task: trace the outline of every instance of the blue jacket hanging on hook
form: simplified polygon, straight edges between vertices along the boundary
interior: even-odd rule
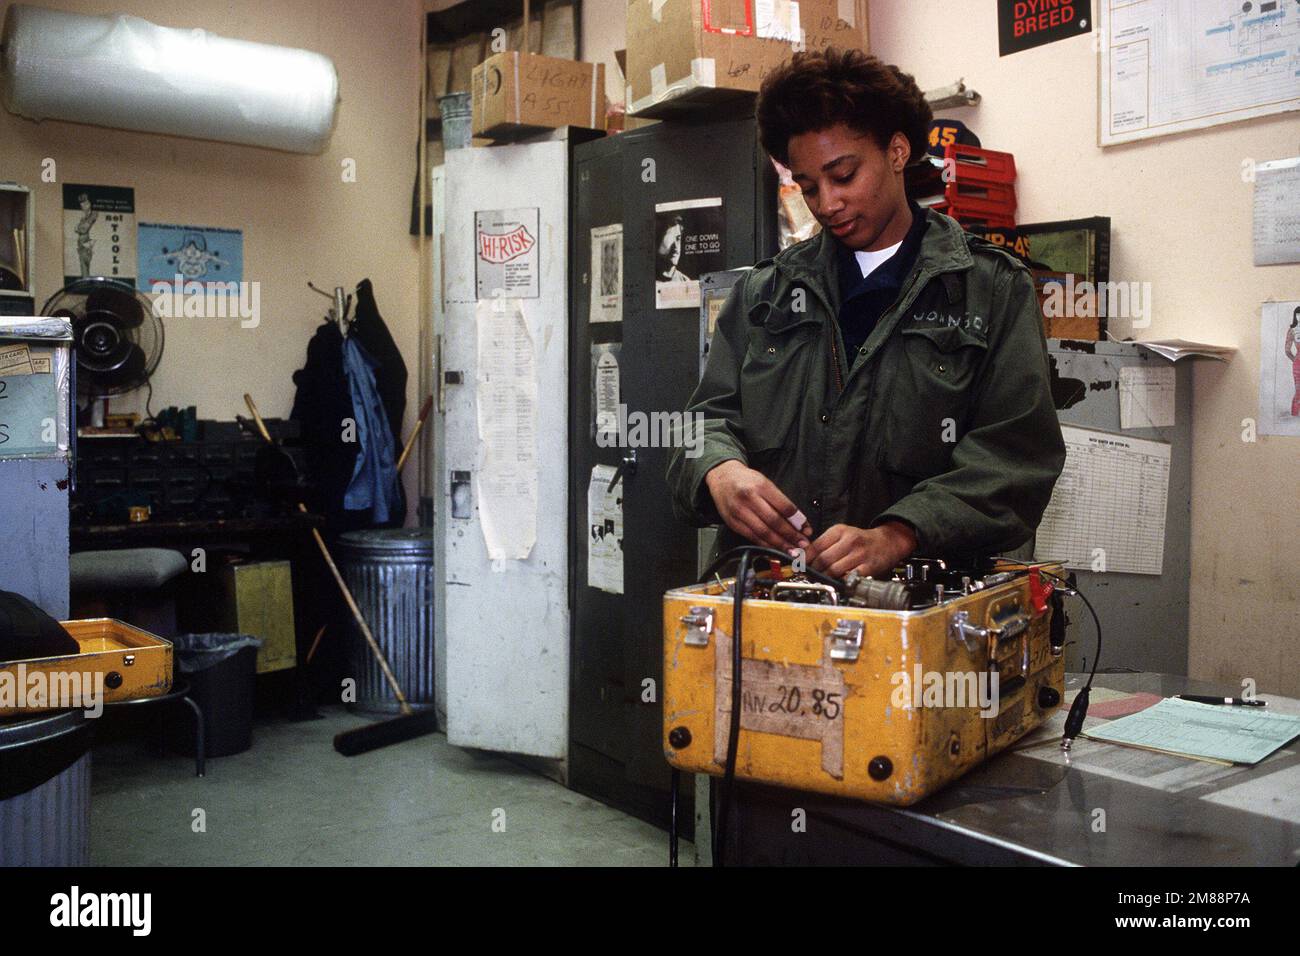
[[[379,509],[364,506],[355,510],[344,500],[357,474],[379,474],[376,469],[359,463],[363,450],[358,434],[381,433],[373,426],[365,433],[365,403],[356,407],[343,347],[345,339],[332,313],[316,330],[306,348],[306,363],[293,374],[296,392],[291,418],[299,423],[313,486],[307,497],[310,509],[326,517],[327,537],[358,529],[402,525],[405,519],[405,498],[398,482],[399,505],[392,508],[389,494],[367,495],[358,485],[356,500],[375,500]],[[347,339],[358,343],[368,357],[374,388],[362,390],[377,394],[382,405],[380,412],[390,435],[399,440],[406,401],[407,370],[401,355],[377,307],[370,279],[364,279],[356,286],[354,320],[348,327]],[[349,419],[358,424],[354,429],[340,426]],[[387,521],[377,516],[387,506]]]
[[[402,502],[396,467],[396,445],[374,375],[377,364],[354,336],[350,335],[343,339],[342,352],[344,372],[347,379],[355,417],[358,451],[351,479],[344,496],[344,508],[348,510],[372,509],[372,519],[377,524],[387,523],[391,515],[401,514]]]

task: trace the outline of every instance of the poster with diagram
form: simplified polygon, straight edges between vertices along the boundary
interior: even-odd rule
[[[243,282],[243,234],[241,230],[216,227],[141,222],[138,228],[138,256],[137,289],[142,292],[152,292],[157,284],[186,286],[190,283],[200,283],[207,294],[231,291],[229,284]]]
[[[1101,99],[1099,141],[1104,146],[1300,109],[1300,3],[1276,0],[1098,0],[1102,58],[1099,90]]]

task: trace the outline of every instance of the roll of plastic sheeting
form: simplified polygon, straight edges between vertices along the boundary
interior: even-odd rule
[[[3,102],[8,111],[36,120],[50,118],[103,126],[252,145],[300,153],[320,153],[326,146],[333,126],[338,95],[338,76],[330,58],[311,51],[224,38],[199,29],[166,28],[128,15],[88,16],[14,3],[9,7],[3,29]]]

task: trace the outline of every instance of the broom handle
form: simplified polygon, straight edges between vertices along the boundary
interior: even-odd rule
[[[411,715],[413,711],[399,685],[382,650],[375,639],[317,528],[311,527],[311,533],[357,624],[382,670],[385,677],[398,699],[401,710],[404,715]],[[244,398],[260,433],[267,442],[274,443],[250,394],[245,394]],[[305,505],[300,501],[297,506],[302,513],[308,513]]]
[[[416,423],[396,463],[396,472],[400,473],[425,423],[432,406],[433,399],[431,394],[426,399],[422,407]]]

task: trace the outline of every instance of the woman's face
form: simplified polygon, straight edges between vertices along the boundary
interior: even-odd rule
[[[902,170],[910,157],[910,147],[902,133],[895,133],[886,149],[881,149],[872,137],[840,123],[826,129],[792,136],[788,142],[789,166],[795,183],[799,185],[809,209],[824,229],[828,229],[841,243],[854,250],[871,250],[903,201]]]

